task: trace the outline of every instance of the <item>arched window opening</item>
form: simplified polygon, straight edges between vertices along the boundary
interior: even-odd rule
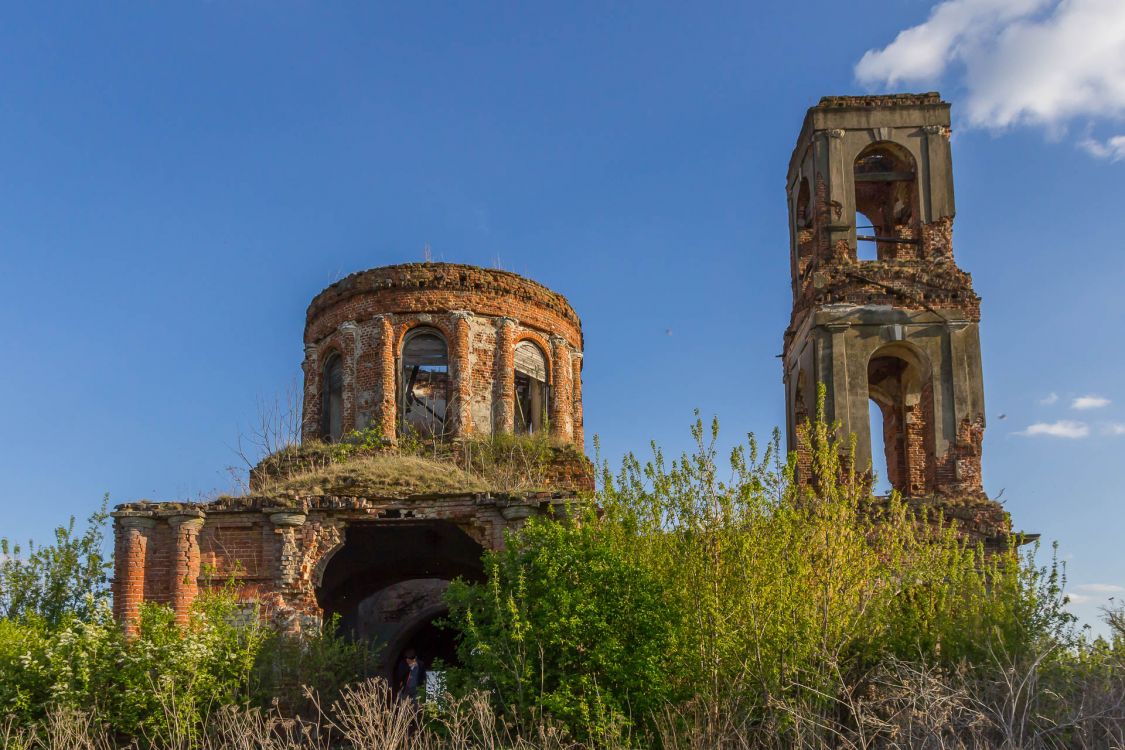
[[[868,363],[869,397],[878,411],[870,410],[872,443],[871,448],[873,467],[886,478],[878,486],[896,489],[904,496],[914,497],[926,494],[931,475],[933,415],[926,412],[928,401],[925,397],[929,380],[929,366],[923,357],[903,345],[892,345],[879,350]]]
[[[421,437],[443,437],[447,431],[447,410],[449,399],[449,384],[448,351],[444,338],[436,331],[429,329],[422,329],[409,333],[402,349],[400,379],[400,403],[401,426],[404,432],[416,434]]]
[[[546,358],[538,346],[529,341],[521,341],[516,345],[514,353],[515,369],[515,414],[514,427],[516,434],[530,434],[539,432],[545,427],[549,392],[548,366]]]
[[[321,439],[329,442],[336,442],[341,438],[343,431],[343,394],[344,382],[343,361],[338,353],[333,353],[325,362],[322,375]]]
[[[916,172],[914,159],[906,149],[894,143],[878,142],[867,147],[855,158],[853,175],[855,191],[856,227],[857,246],[866,243],[874,245],[876,259],[889,260],[901,257],[912,257],[914,253],[910,248],[918,243],[916,232],[917,212]],[[862,224],[871,229],[859,229]]]
[[[879,496],[891,494],[892,486],[888,475],[887,448],[884,433],[884,427],[886,418],[883,408],[872,398],[869,402],[869,420],[872,450],[872,463],[871,467],[874,477],[872,488],[872,493]]]

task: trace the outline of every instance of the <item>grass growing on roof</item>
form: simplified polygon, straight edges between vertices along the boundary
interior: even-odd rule
[[[396,498],[432,494],[478,493],[490,491],[487,483],[450,462],[441,459],[385,453],[377,455],[356,457],[342,462],[331,463],[324,466],[267,484],[256,493],[264,496],[309,495],[333,495]]]

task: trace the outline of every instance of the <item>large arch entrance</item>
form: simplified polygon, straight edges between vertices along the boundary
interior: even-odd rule
[[[350,523],[346,530],[344,543],[327,564],[316,596],[326,618],[339,617],[339,631],[347,637],[367,640],[382,646],[378,666],[379,674],[394,683],[397,667],[406,649],[413,649],[428,669],[437,659],[449,665],[457,662],[454,635],[436,624],[449,613],[442,598],[449,582],[458,577],[473,580],[483,580],[482,546],[449,521],[376,521]]]

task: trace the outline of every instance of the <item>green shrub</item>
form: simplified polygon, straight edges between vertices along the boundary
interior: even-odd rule
[[[79,535],[75,534],[75,519],[71,516],[68,525],[55,528],[53,544],[38,546],[30,541],[24,549],[7,538],[0,538],[0,618],[19,619],[38,617],[53,627],[67,618],[89,619],[109,596],[108,575],[111,563],[102,553],[107,519],[108,493],[103,499],[100,509],[89,517],[86,529]]]
[[[562,720],[580,738],[611,734],[637,716],[644,726],[661,705],[673,697],[664,667],[674,634],[665,580],[633,559],[632,550],[591,517],[572,525],[534,517],[518,535],[511,535],[504,550],[486,555],[487,586],[454,581],[447,593],[452,619],[462,634],[458,653],[463,666],[453,671],[449,684],[461,692],[484,687],[497,698],[497,708],[525,730],[548,718]]]
[[[1044,643],[1073,643],[1072,617],[1065,612],[1058,567],[1038,568],[1012,551],[986,554],[950,528],[912,516],[897,497],[877,504],[866,481],[850,469],[849,448],[823,420],[807,425],[813,448],[812,483],[794,481],[795,459],[784,460],[777,432],[763,451],[752,437],[732,451],[724,467],[718,455],[719,424],[693,424],[695,451],[669,463],[658,448],[646,464],[629,454],[616,474],[605,467],[597,500],[602,516],[584,515],[571,525],[533,519],[501,552],[487,556],[485,584],[455,583],[447,596],[461,639],[462,687],[489,686],[499,708],[525,723],[546,718],[561,720],[579,737],[603,736],[610,725],[651,729],[664,703],[691,697],[716,726],[724,721],[756,726],[783,704],[834,706],[840,684],[850,684],[885,659],[903,658],[951,667],[1032,653]]]

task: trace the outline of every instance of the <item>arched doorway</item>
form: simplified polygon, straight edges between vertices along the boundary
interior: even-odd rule
[[[448,583],[458,577],[473,580],[483,580],[482,546],[449,521],[388,520],[348,524],[343,545],[326,565],[316,596],[326,618],[339,617],[339,631],[347,637],[368,640],[381,646],[378,668],[380,675],[393,682],[396,667],[406,649],[414,649],[428,669],[439,659],[446,664],[456,664],[456,646],[453,633],[437,625],[448,613],[443,596]]]

